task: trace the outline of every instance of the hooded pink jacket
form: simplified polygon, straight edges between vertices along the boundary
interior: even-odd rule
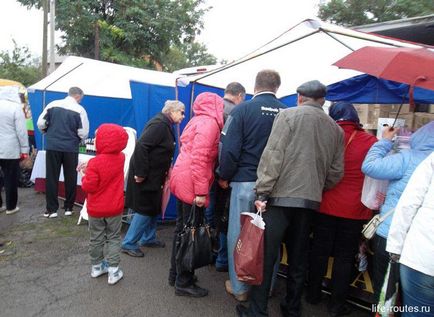
[[[209,191],[214,179],[214,171],[218,154],[218,145],[220,137],[220,133],[223,126],[223,99],[214,93],[203,93],[198,96],[193,104],[193,109],[194,115],[185,128],[181,136],[181,149],[172,172],[170,182],[170,190],[176,197],[185,203],[192,204],[195,196],[207,196],[206,203],[208,207],[209,199]]]

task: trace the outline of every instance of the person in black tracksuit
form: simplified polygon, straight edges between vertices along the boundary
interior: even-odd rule
[[[37,123],[39,130],[45,134],[46,146],[46,210],[43,215],[47,218],[56,218],[59,206],[57,197],[58,195],[58,181],[62,164],[65,183],[65,199],[64,207],[66,216],[72,215],[72,210],[75,199],[76,193],[77,172],[79,145],[80,141],[87,137],[89,130],[89,124],[86,111],[79,103],[83,97],[83,91],[77,87],[73,87],[69,89],[68,96],[64,99],[54,101],[48,104],[39,117]]]

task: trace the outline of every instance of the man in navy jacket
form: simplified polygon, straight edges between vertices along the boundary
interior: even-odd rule
[[[275,95],[281,83],[279,74],[273,70],[261,70],[256,77],[253,99],[240,104],[231,113],[227,120],[221,136],[222,145],[219,163],[220,184],[223,188],[229,182],[232,189],[230,204],[228,232],[228,259],[230,280],[225,283],[226,291],[234,296],[239,301],[247,300],[248,285],[238,281],[235,273],[233,253],[240,231],[240,212],[250,211],[253,207],[255,195],[254,189],[257,176],[256,171],[263,151],[269,137],[275,116],[282,110],[287,107],[277,99]]]
[[[71,216],[76,194],[77,173],[76,169],[78,162],[79,143],[87,137],[89,130],[89,124],[87,114],[85,110],[79,103],[83,97],[83,91],[77,87],[70,87],[67,98],[60,100],[56,100],[48,104],[38,118],[37,125],[41,132],[45,134],[46,146],[46,210],[43,217],[50,218],[56,218],[59,206],[57,197],[58,191],[58,181],[62,165],[65,182],[65,199],[64,207],[66,216]]]

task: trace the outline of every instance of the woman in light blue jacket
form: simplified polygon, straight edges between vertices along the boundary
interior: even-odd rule
[[[395,207],[413,172],[419,164],[434,151],[434,120],[419,129],[411,136],[410,143],[410,148],[391,155],[386,155],[392,150],[393,144],[392,139],[395,135],[398,129],[388,129],[383,132],[383,139],[378,141],[372,146],[365,159],[362,166],[363,173],[375,179],[389,180],[389,184],[386,195],[385,201],[380,210],[380,214],[383,215]],[[373,239],[373,249],[374,253],[373,262],[373,282],[375,299],[378,303],[379,296],[386,272],[389,260],[389,256],[386,250],[386,243],[390,225],[392,220],[393,214],[384,220],[379,226]]]

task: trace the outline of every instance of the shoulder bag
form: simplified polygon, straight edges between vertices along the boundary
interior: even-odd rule
[[[387,212],[382,216],[380,216],[380,214],[375,215],[367,224],[363,225],[363,228],[362,233],[365,238],[369,240],[373,237],[379,225],[389,216],[393,213],[394,209],[393,207],[392,209]]]

